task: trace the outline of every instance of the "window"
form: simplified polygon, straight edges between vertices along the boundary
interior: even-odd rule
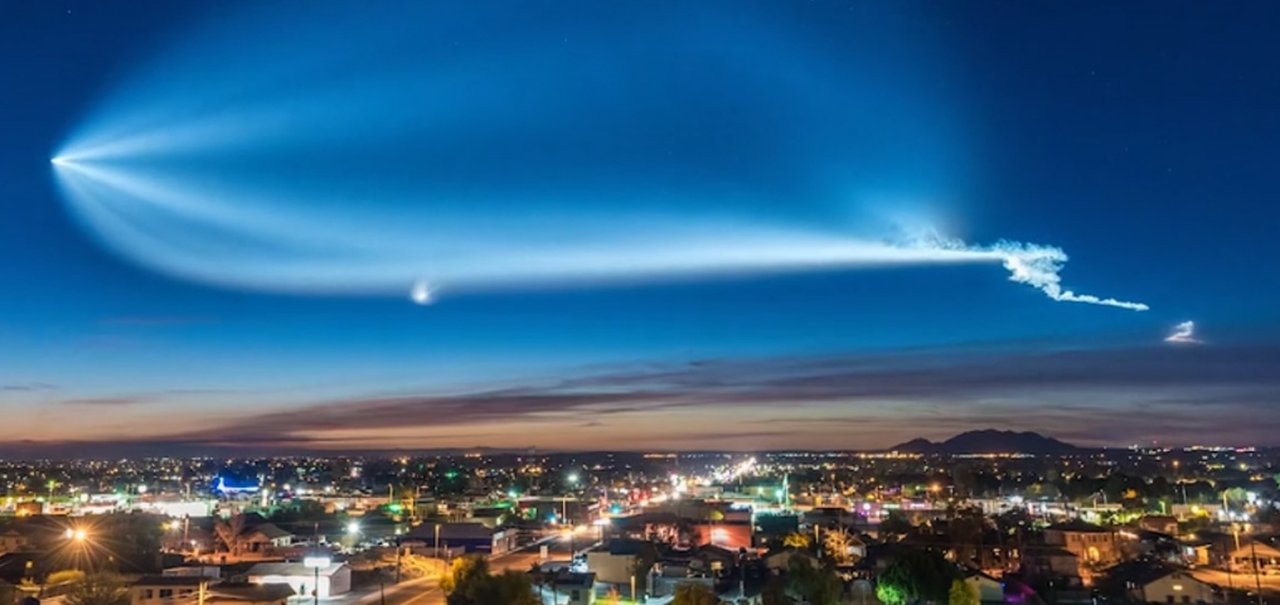
[[[159,589],[159,597],[163,599],[169,598],[173,598],[173,589]]]
[[[1168,595],[1165,602],[1168,604],[1173,604],[1174,602],[1174,598],[1172,595]]]
[[[154,598],[154,589],[144,589],[142,592],[142,599],[149,600]]]

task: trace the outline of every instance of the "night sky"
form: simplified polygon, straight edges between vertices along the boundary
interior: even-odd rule
[[[470,6],[316,4],[17,1],[0,8],[0,284],[0,455],[396,450],[482,446],[552,449],[690,449],[873,448],[982,427],[1034,430],[1085,445],[1225,443],[1280,445],[1280,237],[1280,37],[1280,7],[1269,2],[1004,3],[504,3]],[[1048,249],[1070,257],[1019,280],[1019,263]]]

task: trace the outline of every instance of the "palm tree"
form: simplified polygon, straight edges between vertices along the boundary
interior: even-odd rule
[[[845,565],[853,562],[854,558],[850,550],[856,543],[856,538],[844,528],[839,528],[830,530],[826,533],[823,542],[824,549],[832,561],[839,565]]]
[[[789,534],[784,537],[783,546],[800,550],[804,550],[809,548],[811,544],[811,538],[809,534],[804,532],[797,531]]]

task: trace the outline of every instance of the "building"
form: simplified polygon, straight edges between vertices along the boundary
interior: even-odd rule
[[[206,593],[205,605],[285,605],[295,594],[291,586],[280,584],[218,584],[210,587]]]
[[[255,553],[269,553],[281,549],[288,548],[293,542],[294,538],[293,534],[271,523],[262,523],[245,529],[242,533],[240,539],[243,548],[246,552]]]
[[[1115,532],[1097,525],[1077,520],[1052,525],[1045,529],[1044,536],[1046,544],[1060,547],[1076,555],[1079,559],[1082,567],[1097,569],[1108,567],[1119,563],[1122,559],[1122,553],[1118,541],[1118,537]],[[1082,576],[1088,575],[1082,572]]]
[[[986,574],[976,570],[966,570],[964,581],[978,597],[980,602],[985,605],[995,605],[1005,603],[1004,586],[1000,581]]]
[[[515,531],[491,528],[479,523],[424,523],[415,527],[400,539],[400,543],[412,548],[419,554],[431,554],[437,552],[458,552],[496,555],[512,551],[517,545],[517,535]]]
[[[1080,578],[1080,558],[1074,553],[1060,547],[1046,546],[1032,546],[1024,549],[1021,561],[1022,570],[1029,576],[1037,578],[1058,579],[1074,579],[1077,583]]]
[[[633,576],[637,577],[642,584],[649,568],[656,559],[656,553],[652,544],[644,540],[632,539],[614,539],[586,553],[587,568],[596,575],[596,579],[603,583],[629,586]]]
[[[299,562],[292,563],[260,563],[253,566],[246,574],[247,581],[253,584],[268,585],[275,584],[288,585],[297,595],[312,595],[314,591],[321,599],[348,593],[351,589],[351,569],[345,563],[333,562],[318,571]]]
[[[816,525],[826,527],[852,527],[856,521],[857,517],[852,511],[842,507],[815,507],[803,513],[803,520],[806,525],[812,526]]]
[[[1209,604],[1223,602],[1215,586],[1197,579],[1182,569],[1153,565],[1138,562],[1118,566],[1109,572],[1109,582],[1123,585],[1124,591],[1132,601],[1158,604],[1175,605]]]
[[[207,588],[208,579],[200,576],[143,576],[133,583],[130,588],[130,605],[186,605],[197,600],[197,593]]]
[[[26,535],[13,529],[8,530],[0,533],[0,554],[26,551],[30,546],[30,541]]]
[[[535,588],[538,592],[539,600],[544,603],[548,601],[546,597],[553,597],[553,602],[559,605],[592,605],[596,602],[595,579],[595,573],[580,573],[563,570],[535,580]]]
[[[1138,520],[1138,527],[1143,530],[1165,534],[1170,536],[1174,536],[1178,535],[1178,522],[1177,518],[1171,515],[1147,515]]]
[[[1245,544],[1231,552],[1228,559],[1230,568],[1234,571],[1240,573],[1253,573],[1255,570],[1264,575],[1275,574],[1280,574],[1280,549],[1264,541],[1256,540]]]
[[[805,551],[793,549],[787,549],[772,553],[764,557],[763,561],[766,569],[775,574],[785,573],[790,567],[792,559],[798,558],[803,560],[813,567],[818,567],[822,564],[815,556]]]
[[[734,550],[752,547],[752,525],[748,522],[721,522],[719,523],[699,523],[692,525],[692,546],[711,545]]]

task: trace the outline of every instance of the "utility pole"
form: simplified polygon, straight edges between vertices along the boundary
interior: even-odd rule
[[[1256,539],[1251,542],[1251,556],[1255,580],[1255,589],[1257,595],[1258,605],[1265,605],[1260,579],[1260,567],[1256,552]]]

